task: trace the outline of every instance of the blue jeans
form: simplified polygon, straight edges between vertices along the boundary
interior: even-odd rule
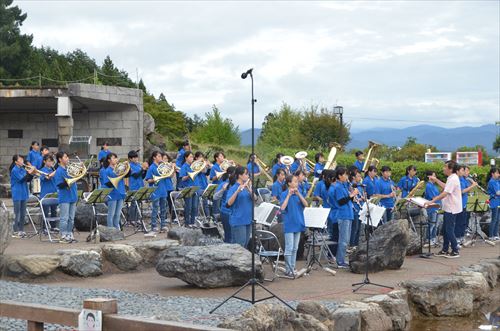
[[[112,200],[107,202],[108,209],[107,220],[107,226],[110,227],[114,227],[118,229],[120,229],[120,221],[121,211],[123,204],[123,199],[119,199],[121,200]]]
[[[296,268],[295,269],[296,263],[296,259],[301,232],[291,232],[289,233],[284,233],[285,241],[285,248],[284,255],[286,267],[286,272],[293,272]]]
[[[128,213],[127,217],[128,221],[134,222],[138,221],[139,217],[139,214],[138,207],[135,201],[132,201],[129,206],[128,209]]]
[[[467,225],[467,211],[464,209],[461,213],[457,214],[455,228],[454,232],[456,238],[461,238],[465,236],[465,232]]]
[[[220,199],[218,200],[212,200],[212,214],[215,218],[217,214],[221,214],[220,207],[221,201]]]
[[[27,200],[19,200],[17,201],[13,201],[14,205],[15,221],[14,219],[13,230],[15,232],[22,232],[24,229],[24,225],[26,214],[26,210]]]
[[[347,246],[350,240],[352,220],[344,219],[338,219],[338,230],[339,234],[338,247],[336,257],[338,264],[345,264],[345,258]]]
[[[198,194],[194,194],[193,196],[188,198],[184,198],[185,203],[184,207],[185,225],[194,225],[196,217],[198,214],[199,201]]]
[[[352,221],[351,230],[350,241],[350,245],[351,247],[358,246],[359,242],[360,227],[361,223],[360,218],[359,220],[359,215],[356,211],[354,214],[354,220]]]
[[[225,213],[220,213],[221,221],[223,226],[224,232],[224,242],[226,243],[230,243],[232,242],[231,227],[229,223],[229,215]]]
[[[432,211],[428,211],[428,228],[427,239],[433,240],[436,238],[437,232],[437,217],[438,215],[436,210]]]
[[[455,229],[456,217],[457,219],[458,214],[453,214],[446,212],[444,213],[443,230],[443,237],[444,239],[442,251],[447,252],[450,245],[451,243],[451,248],[453,252],[458,252],[457,242],[454,231]]]
[[[491,220],[489,228],[489,236],[490,238],[494,237],[499,236],[500,213],[500,208],[498,207],[496,208],[492,208],[491,211],[492,217],[491,215]]]
[[[242,247],[246,248],[248,244],[250,236],[251,230],[251,224],[247,224],[249,225],[231,226],[232,243],[241,245]]]
[[[336,219],[334,224],[332,220],[328,219],[327,228],[328,232],[330,236],[330,240],[333,241],[333,244],[329,245],[329,248],[331,252],[334,256],[336,256],[338,247],[339,234],[339,230],[337,221]]]
[[[165,227],[166,223],[166,215],[167,199],[166,197],[162,197],[154,200],[152,200],[151,226],[152,228],[156,228],[157,226],[158,213],[158,209],[160,213],[159,218],[160,216],[160,227]]]
[[[76,211],[76,202],[72,203],[63,203],[59,204],[60,212],[60,232],[61,236],[71,235],[73,231],[74,219]]]
[[[393,215],[392,208],[386,208],[386,210],[384,214],[380,224],[378,225],[384,224],[392,220]]]

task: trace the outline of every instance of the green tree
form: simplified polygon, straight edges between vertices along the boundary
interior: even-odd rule
[[[303,141],[300,128],[303,117],[301,113],[292,109],[288,104],[283,103],[280,109],[270,113],[265,117],[258,143],[259,144],[277,147],[283,147],[298,148],[303,147]]]
[[[100,75],[99,79],[103,85],[115,85],[127,87],[132,87],[132,88],[136,87],[134,82],[132,82],[128,76],[128,73],[115,67],[115,66],[108,54],[104,60],[102,65],[100,69]]]
[[[302,147],[317,149],[327,149],[331,142],[335,142],[344,146],[350,141],[349,132],[349,127],[341,123],[339,118],[331,111],[325,108],[320,108],[316,105],[312,105],[309,110],[305,110],[299,129],[304,142],[308,142],[309,146],[305,146],[305,143],[302,143]]]
[[[493,144],[493,148],[497,153],[500,152],[500,135],[497,135],[495,140]]]
[[[199,127],[195,129],[192,135],[197,142],[204,143],[209,143],[219,145],[240,145],[240,140],[239,129],[234,124],[231,119],[223,118],[218,108],[214,104],[211,111],[213,112],[205,113],[205,118]]]
[[[157,100],[154,96],[146,93],[143,98],[144,102],[144,110],[152,116],[155,120],[156,131],[165,136],[172,138],[181,137],[187,133],[186,122],[186,115],[180,111],[176,111],[175,108],[166,101]]]
[[[392,160],[396,162],[407,161],[413,160],[414,161],[424,161],[425,157],[425,153],[429,150],[434,151],[437,149],[433,146],[418,143],[416,137],[408,137],[405,143],[401,149],[393,150],[392,155]]]

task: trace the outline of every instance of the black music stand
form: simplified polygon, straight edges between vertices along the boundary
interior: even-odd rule
[[[488,205],[484,202],[480,202],[477,196],[474,200],[467,203],[466,210],[474,213],[474,231],[471,238],[471,245],[475,244],[478,236],[484,242],[491,245],[491,241],[485,238],[484,234],[480,229],[480,223],[478,220],[478,213],[485,213],[488,209]]]
[[[84,200],[86,204],[91,204],[92,206],[94,216],[91,222],[90,227],[90,232],[88,237],[86,241],[89,242],[94,238],[96,244],[97,235],[96,237],[98,223],[97,218],[96,205],[99,203],[105,203],[108,196],[113,189],[109,188],[104,188],[95,190]]]
[[[182,189],[176,198],[177,199],[191,198],[200,188],[199,186],[194,186],[190,187],[186,187]],[[185,211],[184,209],[184,224],[186,227]]]
[[[367,197],[366,190],[363,190],[363,195],[365,202],[366,200],[367,208],[366,219],[367,223],[365,227],[365,234],[367,246],[366,247],[365,273],[364,279],[361,282],[352,284],[352,286],[358,286],[351,291],[356,292],[366,285],[371,285],[391,289],[395,289],[392,287],[371,282],[368,277],[369,271],[369,248],[370,234],[369,232],[372,225],[372,221],[371,216],[369,199]]]
[[[146,233],[148,232],[146,226],[144,222],[144,217],[142,209],[143,204],[141,204],[145,201],[149,201],[151,200],[151,196],[157,189],[156,185],[151,187],[143,187],[136,191],[136,192],[133,198],[135,203],[138,210],[140,225],[142,226],[142,230],[145,234]],[[137,230],[136,228],[136,232],[138,232]]]
[[[205,213],[203,206],[203,201],[201,200],[206,199],[212,201],[212,206],[213,204],[213,197],[218,186],[218,184],[209,184],[203,192],[201,196],[200,197],[200,203],[202,207],[201,210],[202,210],[205,217],[206,218],[208,217]]]

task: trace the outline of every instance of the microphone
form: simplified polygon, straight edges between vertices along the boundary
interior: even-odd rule
[[[245,72],[241,74],[241,78],[243,79],[247,79],[245,78],[250,74],[251,76],[253,69],[254,68],[251,68],[249,69]]]

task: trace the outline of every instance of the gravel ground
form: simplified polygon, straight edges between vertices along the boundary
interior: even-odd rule
[[[181,321],[201,325],[208,325],[215,326],[229,316],[236,316],[251,307],[250,303],[233,299],[219,308],[213,315],[208,313],[225,298],[198,298],[177,296],[173,297],[166,297],[157,295],[141,294],[118,290],[73,288],[38,285],[6,281],[0,281],[0,300],[9,300],[58,306],[76,309],[81,309],[83,300],[87,298],[97,297],[114,298],[118,300],[118,314],[130,315],[174,321]],[[3,318],[0,318],[0,330],[26,330],[26,321]],[[337,303],[333,301],[321,301],[326,307],[333,309],[337,307]],[[45,330],[61,330],[61,326],[47,325]],[[297,302],[291,300],[290,304],[295,307]],[[279,302],[274,299],[265,302]]]

